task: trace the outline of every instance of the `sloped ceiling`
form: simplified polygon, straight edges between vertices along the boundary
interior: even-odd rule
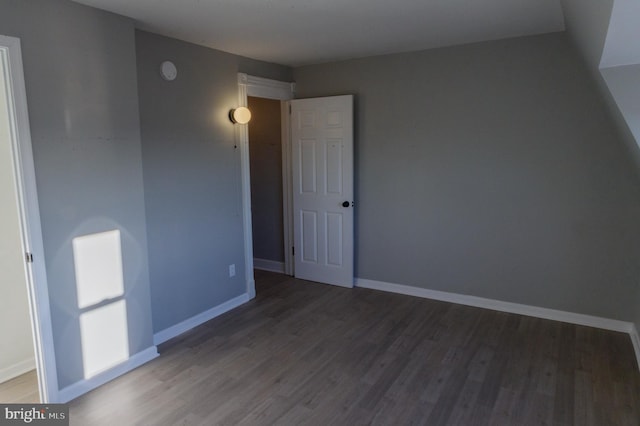
[[[637,145],[640,146],[640,27],[640,0],[561,0],[567,23],[567,30],[576,42],[593,70],[601,75],[621,115]],[[640,151],[635,152],[640,156]]]
[[[615,0],[613,6],[607,35],[600,64],[600,68],[606,68],[625,65],[640,64],[640,0]]]
[[[74,0],[80,3],[134,18],[139,28],[251,58],[292,66],[384,54],[418,50],[466,43],[559,31],[564,30],[564,19],[559,0],[354,0],[83,0]]]

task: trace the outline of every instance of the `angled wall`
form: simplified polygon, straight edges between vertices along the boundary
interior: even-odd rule
[[[640,64],[640,45],[638,41],[640,37],[640,3],[636,0],[614,0],[610,21],[602,54],[600,61],[600,68],[606,68],[636,64]]]
[[[560,0],[565,18],[565,25],[567,33],[571,36],[587,60],[591,67],[595,68],[599,67],[608,32],[614,0]]]
[[[640,46],[637,41],[640,34],[640,4],[634,0],[561,0],[564,11],[567,31],[588,63],[619,133],[627,148],[627,155],[634,161],[636,172],[640,174],[640,97],[638,89],[640,85]],[[640,279],[638,277],[636,286],[628,296],[632,299],[640,300]],[[640,316],[640,302],[634,305],[636,319]],[[640,320],[636,320],[636,327],[640,329]]]
[[[630,131],[635,136],[637,141],[640,141],[640,64],[621,66],[601,69],[600,71]]]

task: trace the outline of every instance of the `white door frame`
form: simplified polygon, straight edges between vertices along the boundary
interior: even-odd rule
[[[0,36],[0,72],[4,73],[6,83],[14,171],[18,201],[22,247],[24,254],[32,254],[32,263],[25,262],[29,301],[40,396],[42,403],[56,402],[58,398],[58,386],[47,281],[44,257],[44,251],[38,201],[25,86],[20,42],[19,38]]]
[[[245,269],[247,292],[250,298],[255,298],[255,283],[253,269],[253,253],[251,203],[249,144],[248,125],[236,125],[237,130],[236,135],[240,148],[241,164],[244,243]],[[283,211],[285,273],[292,275],[293,271],[291,247],[293,246],[291,200],[291,185],[289,137],[289,119],[288,106],[286,102],[282,102],[282,127]],[[238,106],[247,106],[248,96],[286,101],[293,99],[295,87],[295,83],[289,83],[252,76],[242,73],[238,73]]]

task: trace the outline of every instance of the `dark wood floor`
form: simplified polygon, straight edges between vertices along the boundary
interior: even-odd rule
[[[277,424],[344,425],[367,424],[396,425],[410,424],[445,425],[640,425],[640,376],[628,335],[540,319],[362,289],[346,289],[291,279],[285,276],[256,271],[258,298],[161,346],[161,357],[71,403],[71,425],[194,425]]]

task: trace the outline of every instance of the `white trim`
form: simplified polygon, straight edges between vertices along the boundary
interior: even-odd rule
[[[515,303],[454,293],[432,290],[410,286],[360,278],[356,278],[356,287],[365,288],[447,302],[494,310],[545,319],[598,328],[612,331],[628,333],[633,346],[639,371],[640,369],[640,339],[635,323],[593,316]]]
[[[638,365],[639,371],[640,369],[640,338],[638,334],[638,331],[634,323],[631,326],[632,328],[630,332],[629,332]]]
[[[159,356],[156,346],[152,346],[144,350],[133,355],[126,361],[89,379],[81,380],[60,390],[58,396],[59,402],[66,403],[105,384],[110,381],[120,376],[129,372]]]
[[[14,37],[0,36],[0,72],[4,72],[8,85],[7,90],[12,138],[12,146],[21,224],[21,233],[23,252],[33,254],[33,263],[24,265],[27,278],[29,302],[40,396],[42,402],[55,402],[58,397],[58,387],[50,309],[42,234],[29,122],[20,40]]]
[[[285,273],[285,266],[284,262],[274,261],[265,259],[255,258],[253,260],[255,269],[263,270],[268,271],[279,273]]]
[[[249,301],[251,297],[246,293],[245,293],[230,300],[201,313],[196,315],[177,324],[154,334],[153,339],[155,345],[158,345],[167,341],[206,322],[227,312]]]
[[[248,125],[234,124],[236,131],[236,140],[240,148],[241,164],[241,179],[243,228],[246,289],[250,299],[255,298],[255,282],[253,270],[253,252],[252,229],[251,206],[250,175],[250,166],[248,132]],[[238,73],[238,107],[247,107],[247,74]]]
[[[253,271],[253,252],[251,206],[250,169],[248,125],[235,125],[236,131],[236,139],[240,148],[241,164],[243,222],[245,270],[247,293],[250,299],[255,298],[255,281]],[[238,106],[247,106],[249,96],[280,100],[288,100],[293,98],[295,84],[283,82],[252,76],[242,73],[238,73]],[[286,220],[289,211],[284,210],[284,227],[288,226]],[[288,207],[283,201],[283,209]],[[285,256],[285,268],[287,263],[287,256]],[[283,174],[285,169],[283,165]]]
[[[545,308],[502,301],[466,295],[432,290],[410,286],[357,278],[356,283],[357,287],[372,289],[413,296],[482,308],[528,316],[609,330],[628,333],[632,332],[633,324],[628,322],[569,312]]]
[[[0,383],[3,383],[35,369],[35,357],[30,358],[22,361],[12,365],[4,368],[0,370]]]
[[[248,96],[286,101],[292,99],[295,91],[295,83],[284,82],[243,74],[239,74],[242,76],[244,83],[247,87],[247,92]]]
[[[284,273],[291,276],[295,276],[294,259],[292,249],[294,247],[293,224],[293,209],[292,198],[293,194],[292,181],[292,175],[291,142],[290,135],[291,131],[290,120],[290,107],[291,103],[289,101],[281,102],[281,127],[282,149],[282,174],[283,196],[283,230],[284,252]]]

